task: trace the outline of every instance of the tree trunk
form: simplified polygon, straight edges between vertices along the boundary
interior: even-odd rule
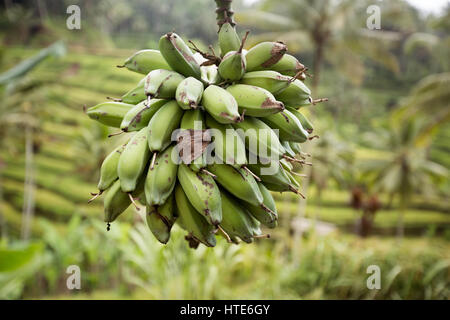
[[[33,151],[33,128],[29,125],[27,125],[25,135],[26,133],[26,157],[25,180],[23,200],[22,225],[22,240],[28,240],[30,236],[31,225],[34,213],[35,204],[34,193],[34,165],[33,161],[34,156]]]
[[[3,209],[3,196],[2,181],[1,162],[0,165],[0,239],[6,239],[8,235],[7,233],[7,229],[6,220],[4,216],[2,211]]]
[[[404,216],[407,208],[405,196],[401,196],[400,201],[399,213],[398,217],[397,226],[397,236],[398,240],[399,240],[403,239],[404,235]]]
[[[320,77],[321,69],[323,61],[323,55],[324,45],[323,41],[318,41],[316,44],[313,61],[313,71],[312,69],[313,75],[313,83],[312,88],[314,93],[317,94],[318,87],[320,82]]]

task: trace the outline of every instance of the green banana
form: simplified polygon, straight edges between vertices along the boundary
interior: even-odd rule
[[[271,210],[269,211],[260,206],[255,206],[246,202],[242,202],[243,205],[253,217],[263,224],[269,228],[274,228],[277,226],[277,222],[278,216],[275,201],[272,196],[270,192],[262,183],[258,183],[258,186],[263,197],[263,202],[265,206]]]
[[[278,162],[276,166],[275,172],[271,172],[271,174],[264,174],[263,168],[269,168],[269,164],[263,164],[259,163],[257,164],[249,164],[248,167],[261,178],[262,182],[269,190],[274,191],[283,192],[288,191],[292,191],[298,194],[298,192],[292,184],[289,177]],[[275,164],[269,163],[274,167],[275,167]]]
[[[241,117],[238,110],[238,105],[234,97],[226,90],[218,86],[214,85],[209,85],[206,89],[203,94],[202,104],[207,112],[217,121],[222,124],[235,123],[241,121]]]
[[[244,142],[234,129],[230,124],[222,124],[216,121],[214,118],[207,114],[206,117],[206,124],[208,128],[210,128],[211,135],[214,139],[214,148],[215,156],[219,160],[218,162],[229,164],[236,168],[239,168],[247,163],[247,160]]]
[[[300,122],[305,130],[310,134],[313,132],[314,128],[312,124],[306,117],[306,116],[297,110],[289,107],[288,109]]]
[[[247,243],[252,243],[255,232],[255,227],[252,216],[248,213],[246,209],[242,207],[238,201],[233,197],[224,191],[221,192],[222,204],[222,210],[225,214],[220,225],[221,227],[233,240],[237,237],[243,241]]]
[[[292,80],[292,78],[283,75],[275,71],[266,70],[264,71],[255,71],[246,73],[242,79],[241,79],[240,83],[260,87],[265,89],[273,94],[279,93],[288,87]]]
[[[144,90],[145,88],[145,95],[152,98],[171,99],[175,98],[176,91],[178,86],[185,78],[180,74],[176,72],[162,69],[158,69],[152,71],[146,76]]]
[[[134,107],[133,105],[120,102],[105,102],[100,104],[99,104],[88,109],[86,113],[90,118],[99,122],[107,126],[119,128],[124,117],[129,110]]]
[[[141,50],[135,53],[131,56],[125,60],[124,65],[119,67],[126,67],[128,70],[143,74],[148,74],[151,70],[162,69],[171,70],[170,66],[167,63],[162,55],[158,50],[153,50],[149,49],[147,50]]]
[[[269,68],[281,60],[283,56],[287,51],[287,47],[284,43],[280,42],[262,42],[250,49],[246,55],[247,63],[247,71],[257,71],[264,70]]]
[[[304,130],[299,120],[288,110],[281,111],[282,112],[268,116],[261,119],[273,129],[278,129],[280,139],[287,141],[291,141],[303,143],[308,140],[308,131]]]
[[[239,48],[235,51],[231,51],[226,54],[222,59],[219,65],[218,70],[221,77],[222,78],[229,81],[237,81],[241,79],[244,75],[246,70],[246,60],[245,56],[242,51],[245,42],[248,35],[248,32],[247,32],[241,43]]]
[[[151,152],[155,152],[154,157],[156,157],[156,153],[162,151],[170,145],[173,131],[178,128],[183,114],[183,110],[179,107],[176,101],[170,101],[164,105],[154,114],[149,123],[147,128],[148,134],[148,146]],[[152,165],[154,162],[155,158],[152,159]]]
[[[297,154],[301,154],[302,152],[302,151],[301,147],[299,143],[293,142],[292,141],[290,142],[289,143],[293,151]]]
[[[177,208],[178,219],[177,220],[178,224],[184,229],[189,232],[189,234],[202,243],[209,247],[213,247],[216,245],[216,241],[214,233],[216,229],[213,225],[208,224],[207,220],[200,214],[196,210],[192,205],[182,188],[178,183],[175,190],[175,197]]]
[[[262,195],[259,189],[255,178],[243,169],[238,169],[226,164],[212,164],[208,166],[208,170],[216,176],[215,180],[225,189],[237,198],[257,206],[261,205],[263,201]]]
[[[147,143],[147,128],[143,128],[132,137],[122,153],[119,160],[117,171],[121,186],[123,192],[129,193],[135,190],[140,177],[144,171],[149,158],[149,151]]]
[[[249,150],[251,154],[265,159],[270,158],[279,158],[286,152],[274,131],[266,124],[262,121],[256,118],[247,117],[244,121],[233,125],[237,132],[245,143],[247,150]]]
[[[296,154],[292,149],[289,141],[280,141],[285,150],[287,155],[290,157],[295,158]]]
[[[233,96],[237,103],[239,112],[244,113],[245,111],[245,115],[256,117],[264,117],[284,110],[284,106],[282,102],[277,101],[271,93],[265,89],[259,87],[243,84],[236,84],[228,87],[226,91]]]
[[[280,159],[280,163],[282,167],[285,171],[289,171],[288,172],[293,170],[293,166],[287,159],[283,158],[284,159]],[[295,157],[294,155],[293,159]]]
[[[112,151],[104,160],[101,166],[100,173],[100,179],[97,186],[100,194],[105,190],[111,186],[118,178],[117,167],[118,167],[119,159],[126,146],[126,144],[121,145]]]
[[[185,110],[192,109],[196,109],[199,105],[200,101],[201,101],[204,89],[204,86],[202,82],[192,77],[189,77],[181,81],[176,90],[176,100],[181,108]]]
[[[271,70],[276,71],[284,75],[293,77],[295,76],[301,71],[306,69],[304,65],[298,61],[298,59],[293,56],[289,54],[284,54],[282,58],[276,63],[271,66],[270,67]]]
[[[297,79],[290,83],[290,84],[287,88],[280,93],[276,95],[276,99],[283,102],[287,106],[292,107],[296,109],[301,106],[311,104],[311,92],[309,88],[300,80]]]
[[[178,166],[173,160],[172,155],[175,147],[171,146],[158,155],[155,160],[153,168],[149,167],[145,182],[145,193],[146,203],[148,206],[163,205],[171,194],[175,186],[177,174]]]
[[[152,233],[158,241],[164,244],[168,243],[170,236],[170,232],[172,227],[176,220],[175,211],[176,210],[174,197],[172,193],[171,195],[163,205],[159,206],[147,206],[146,219],[147,224]]]
[[[200,70],[200,66],[193,55],[192,51],[190,49],[182,39],[176,34],[171,32],[161,37],[159,43],[159,48],[161,53],[167,62],[173,70],[178,72],[182,74],[187,77],[200,78],[201,74]]]
[[[289,179],[291,183],[291,185],[292,185],[297,189],[299,189],[301,186],[297,179],[287,170],[285,170],[283,169],[288,177],[289,177]]]
[[[135,191],[130,194],[124,193],[121,189],[121,184],[120,180],[115,181],[111,187],[107,189],[106,194],[104,198],[104,221],[108,223],[108,231],[109,229],[109,223],[115,221],[119,215],[123,213],[130,205],[132,203],[131,198],[135,197],[141,194],[143,190],[144,186],[144,179],[141,178],[138,183]]]
[[[220,28],[218,35],[219,46],[221,50],[221,56],[223,57],[229,52],[238,50],[241,44],[241,41],[238,35],[234,26],[233,26],[228,22],[223,24]]]
[[[152,117],[164,104],[168,102],[167,100],[159,99],[151,99],[149,103],[147,100],[145,100],[130,109],[124,117],[121,123],[120,128],[122,131],[127,132],[137,131],[147,126],[149,122]]]
[[[221,201],[219,189],[212,177],[202,172],[196,173],[184,164],[180,164],[178,171],[178,179],[184,191],[188,197],[190,202],[197,211],[206,218],[209,223],[213,225],[219,225],[222,219]]]
[[[146,99],[147,99],[147,97],[145,93],[145,79],[147,78],[143,77],[145,78],[141,79],[137,86],[133,88],[126,93],[119,99],[117,101],[130,104],[137,104],[142,101]]]

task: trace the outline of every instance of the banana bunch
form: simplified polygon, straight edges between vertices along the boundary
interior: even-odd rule
[[[303,81],[307,70],[294,56],[287,54],[287,46],[281,42],[263,42],[248,50],[243,50],[248,33],[240,40],[233,23],[229,21],[221,26],[218,37],[221,54],[201,52],[197,47],[191,47],[178,35],[172,32],[161,37],[158,50],[142,50],[129,57],[120,67],[144,75],[141,81],[120,98],[93,106],[86,111],[89,117],[107,126],[118,128],[119,132],[130,136],[127,143],[119,145],[105,158],[100,170],[98,189],[91,201],[104,193],[104,219],[109,227],[132,204],[137,211],[145,212],[148,227],[158,241],[165,244],[169,241],[172,226],[176,223],[187,232],[186,239],[194,249],[201,243],[209,247],[216,246],[216,235],[223,236],[229,243],[252,242],[257,238],[268,237],[260,227],[273,228],[277,227],[278,213],[271,192],[293,192],[300,195],[300,185],[293,164],[311,165],[305,161],[307,155],[302,152],[301,144],[311,139],[314,127],[299,108],[319,102],[311,98],[311,92]]]

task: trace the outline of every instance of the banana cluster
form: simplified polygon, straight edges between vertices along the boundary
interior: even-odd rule
[[[161,37],[158,50],[142,50],[127,59],[122,67],[145,76],[138,84],[119,99],[102,103],[88,109],[87,116],[103,124],[132,134],[127,143],[118,147],[105,158],[100,170],[99,193],[93,194],[95,198],[104,193],[104,219],[108,226],[133,203],[139,211],[145,205],[147,224],[158,241],[165,244],[169,241],[171,229],[175,222],[189,233],[186,237],[191,247],[197,247],[201,243],[212,248],[216,243],[216,234],[234,243],[244,242],[251,243],[254,239],[268,236],[262,234],[261,225],[271,228],[276,228],[278,215],[271,191],[297,193],[300,186],[293,171],[293,163],[307,164],[300,145],[308,140],[313,130],[312,123],[297,109],[315,103],[308,88],[304,83],[307,69],[294,56],[287,54],[287,46],[280,42],[263,42],[247,51],[243,49],[248,32],[241,41],[233,25],[224,22],[219,32],[220,56],[203,52],[192,43],[192,48],[176,33],[169,33]]]

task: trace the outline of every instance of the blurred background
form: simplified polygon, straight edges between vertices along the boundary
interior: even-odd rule
[[[0,9],[0,299],[369,299],[450,299],[450,225],[448,172],[450,165],[450,5],[448,1],[250,0],[232,1],[239,34],[251,29],[248,47],[262,40],[282,40],[309,69],[311,77],[305,81],[313,90],[314,98],[328,97],[330,101],[310,108],[308,112],[320,137],[307,145],[314,167],[297,169],[308,176],[301,181],[307,202],[289,194],[275,194],[281,223],[268,240],[258,240],[253,244],[231,245],[220,239],[216,248],[189,249],[182,230],[175,228],[169,245],[163,246],[154,239],[140,215],[131,208],[106,233],[101,200],[87,205],[90,192],[95,192],[100,164],[120,138],[107,138],[108,129],[87,118],[82,109],[106,100],[106,96],[118,97],[134,86],[142,76],[114,67],[140,48],[156,48],[160,35],[173,30],[204,48],[216,44],[215,2],[211,0],[73,0],[65,1],[25,0],[1,0]],[[81,11],[81,30],[69,30],[66,25],[68,6],[77,4]],[[78,265],[81,271],[81,290],[69,290],[66,285],[69,265]],[[381,289],[367,289],[367,267],[377,265],[381,272]],[[374,11],[368,9],[373,4],[381,10],[381,30],[369,30],[366,23]]]

